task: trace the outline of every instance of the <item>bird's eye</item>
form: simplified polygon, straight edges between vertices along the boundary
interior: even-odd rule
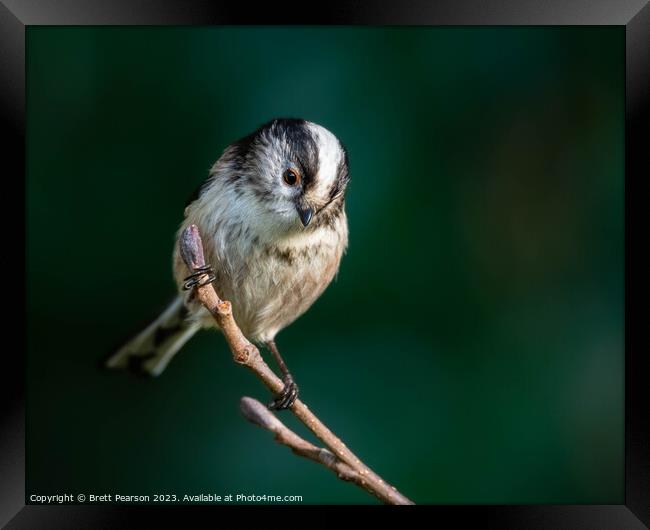
[[[284,172],[283,176],[283,180],[290,186],[294,186],[299,183],[300,178],[298,173],[293,169],[289,168]]]

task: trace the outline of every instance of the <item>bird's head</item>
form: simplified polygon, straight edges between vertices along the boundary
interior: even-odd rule
[[[337,137],[322,126],[300,119],[275,119],[263,125],[251,134],[232,144],[224,154],[228,163],[233,185],[256,202],[258,211],[264,212],[264,217],[291,230],[312,230],[338,216],[343,209],[345,191],[349,180],[347,153]]]

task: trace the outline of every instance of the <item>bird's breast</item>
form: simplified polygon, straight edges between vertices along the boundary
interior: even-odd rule
[[[336,275],[342,255],[347,245],[347,225],[344,218],[338,226],[323,227],[311,232],[293,234],[275,241],[264,241],[254,235],[239,238],[224,246],[220,242],[223,238],[217,236],[209,247],[206,255],[215,266],[216,281],[215,286],[220,296],[232,302],[234,316],[245,335],[252,340],[263,342],[271,339],[281,330],[305,312],[322,293]]]

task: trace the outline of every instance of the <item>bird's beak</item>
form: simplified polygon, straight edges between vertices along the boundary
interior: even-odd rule
[[[297,205],[297,210],[301,221],[304,227],[308,226],[312,218],[313,214],[313,209],[309,206]]]

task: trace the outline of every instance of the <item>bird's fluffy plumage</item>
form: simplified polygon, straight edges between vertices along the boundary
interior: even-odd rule
[[[259,342],[271,341],[278,332],[304,313],[320,295],[335,276],[348,241],[347,221],[344,209],[344,193],[349,178],[346,152],[336,137],[323,127],[303,120],[272,120],[250,135],[228,147],[212,168],[196,199],[187,206],[179,233],[192,223],[197,225],[203,238],[206,261],[212,265],[216,273],[215,287],[220,295],[232,302],[235,318],[247,338]],[[198,303],[186,299],[191,321],[199,321],[208,327],[215,322]],[[189,272],[180,258],[177,242],[174,254],[174,273],[179,289]],[[300,186],[290,186],[283,182],[283,174],[291,166],[300,173]],[[299,205],[311,207],[314,213],[311,223],[304,228],[297,211]]]

